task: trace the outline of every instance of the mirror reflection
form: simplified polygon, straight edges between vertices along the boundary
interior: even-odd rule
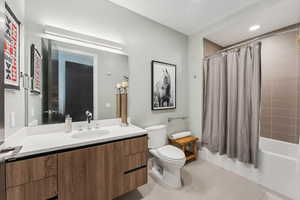
[[[41,38],[41,47],[35,46],[37,55],[41,55],[40,71],[39,72],[38,62],[33,60],[30,62],[36,64],[29,69],[31,77],[28,99],[28,126],[34,126],[43,124],[64,123],[66,116],[70,116],[73,122],[89,120],[111,119],[116,117],[117,110],[116,106],[116,85],[121,82],[128,82],[129,77],[128,72],[128,56],[123,54],[85,47],[51,39]],[[40,91],[34,87],[40,84]],[[35,80],[37,75],[41,79]],[[33,55],[34,50],[31,49]]]

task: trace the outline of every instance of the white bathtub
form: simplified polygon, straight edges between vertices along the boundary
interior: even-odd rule
[[[295,200],[298,200],[299,178],[299,174],[297,174],[298,155],[298,151],[299,145],[288,143],[266,138],[261,137],[259,147],[259,166],[256,170],[252,165],[248,165],[240,162],[236,160],[228,158],[227,156],[222,156],[209,152],[206,148],[202,148],[200,154],[201,158],[219,166],[225,169],[233,172],[248,179],[264,186],[285,196]]]
[[[298,162],[298,151],[299,145],[289,143],[261,137],[260,139],[259,158],[259,170],[261,174],[260,180],[260,184],[280,193],[293,199],[298,199],[298,192],[297,188],[299,183],[298,182],[297,166]]]

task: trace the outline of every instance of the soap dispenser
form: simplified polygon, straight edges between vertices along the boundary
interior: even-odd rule
[[[72,117],[71,119],[70,115],[67,115],[65,119],[65,132],[68,133],[72,132]]]

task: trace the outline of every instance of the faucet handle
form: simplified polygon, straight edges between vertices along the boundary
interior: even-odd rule
[[[85,113],[87,117],[92,117],[93,114],[92,114],[88,109]]]

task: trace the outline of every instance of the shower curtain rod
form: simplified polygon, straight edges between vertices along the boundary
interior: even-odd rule
[[[227,51],[240,47],[245,46],[251,43],[275,36],[294,31],[300,31],[300,24],[297,24],[295,25],[290,26],[290,28],[285,28],[284,30],[274,31],[276,32],[267,33],[249,40],[235,44],[224,49],[218,51],[214,54],[209,56],[205,56],[203,60],[206,60],[220,54],[225,53],[226,55]]]

